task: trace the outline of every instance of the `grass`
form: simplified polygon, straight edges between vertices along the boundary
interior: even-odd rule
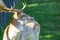
[[[60,1],[56,0],[52,1],[54,0],[46,0],[48,1],[42,0],[28,0],[30,1],[26,0],[27,4],[27,6],[24,11],[25,14],[26,12],[26,14],[31,16],[35,18],[35,20],[39,22],[41,26],[41,29],[39,39],[42,40],[60,40]],[[20,9],[22,7],[21,4],[22,6],[21,2],[25,0],[20,0],[20,3],[17,4],[20,4],[15,7],[18,9]],[[1,30],[0,31],[0,40],[2,40],[3,31],[1,33]],[[8,23],[10,23],[9,21]],[[3,30],[5,29],[2,29]]]

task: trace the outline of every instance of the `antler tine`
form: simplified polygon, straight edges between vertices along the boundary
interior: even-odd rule
[[[21,10],[24,10],[26,6],[26,1],[24,4],[22,1],[23,7]]]
[[[13,8],[11,5],[11,10],[13,10],[15,6],[15,2],[13,2]]]

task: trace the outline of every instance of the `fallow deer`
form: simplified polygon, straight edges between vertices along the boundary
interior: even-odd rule
[[[12,21],[7,27],[4,32],[3,39],[4,40],[39,40],[39,38],[40,26],[38,22],[37,21],[36,22],[34,18],[29,16],[24,13],[23,12],[24,8],[26,7],[26,3],[24,4],[23,2],[23,8],[19,10],[18,9],[14,9],[14,7],[12,8],[11,9],[6,7],[7,8],[2,7],[4,8],[0,9],[0,11],[7,12],[14,13]],[[1,5],[0,4],[0,6],[1,6]]]

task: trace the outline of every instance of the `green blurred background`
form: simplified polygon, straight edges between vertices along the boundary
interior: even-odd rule
[[[19,2],[17,3],[15,8],[19,9],[22,8],[22,4],[21,3],[25,1],[27,5],[24,11],[25,14],[26,12],[26,14],[31,16],[35,18],[35,20],[39,22],[41,26],[40,29],[41,27],[39,38],[41,40],[60,40],[60,0],[19,0]],[[0,40],[2,40],[3,36],[4,29],[5,29],[8,24],[9,26],[9,24],[12,20],[12,15],[14,14],[11,14],[9,20],[6,25],[5,28],[1,29],[0,30]]]

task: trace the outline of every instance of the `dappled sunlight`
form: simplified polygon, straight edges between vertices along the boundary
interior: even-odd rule
[[[38,6],[37,2],[36,4],[32,4],[26,6],[28,7],[31,7]]]
[[[40,38],[50,38],[54,36],[52,35],[47,35],[43,36],[38,37]]]
[[[53,35],[47,35],[44,37],[49,38],[53,37]]]
[[[48,3],[44,2],[46,3],[39,3],[41,4],[36,3],[27,5],[27,7],[31,7],[42,6],[50,5],[54,5],[56,3],[54,2]]]

